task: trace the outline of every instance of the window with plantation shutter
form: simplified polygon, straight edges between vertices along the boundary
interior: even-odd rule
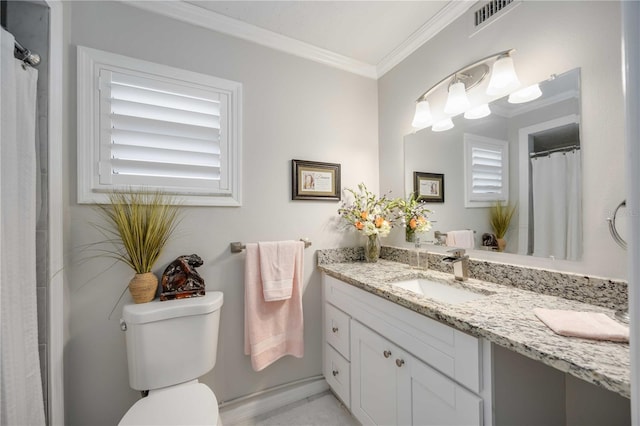
[[[464,134],[465,165],[465,207],[487,207],[497,201],[508,201],[508,178],[509,174],[508,159],[508,142],[471,134]]]
[[[227,80],[78,46],[78,198],[81,203],[105,202],[107,191],[132,188],[157,189],[178,195],[182,203],[193,205],[215,205],[240,206],[240,122],[241,84]]]

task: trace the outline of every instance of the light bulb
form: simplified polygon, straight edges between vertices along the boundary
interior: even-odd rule
[[[456,115],[463,112],[469,108],[470,104],[466,94],[466,90],[465,86],[463,82],[457,82],[451,85],[449,89],[448,96],[444,109],[444,114]]]
[[[505,95],[519,87],[520,83],[514,68],[513,59],[507,55],[497,59],[493,65],[490,81],[486,93],[491,96],[501,95]]]
[[[446,118],[432,125],[432,131],[436,132],[440,132],[448,130],[453,128],[454,126],[453,122],[452,122],[451,118]]]
[[[432,117],[428,101],[424,100],[417,103],[414,118],[412,124],[413,128],[420,129],[430,126],[432,123]]]
[[[536,99],[543,95],[538,83],[522,89],[517,91],[510,94],[508,100],[509,103],[516,104],[525,103]]]
[[[470,109],[465,112],[464,118],[469,119],[478,119],[486,117],[490,115],[491,111],[487,103],[485,103]]]

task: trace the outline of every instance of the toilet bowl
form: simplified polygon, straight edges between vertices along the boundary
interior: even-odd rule
[[[118,424],[122,426],[147,425],[151,426],[180,425],[220,425],[217,400],[212,390],[204,384],[196,382],[172,386],[167,388],[151,391],[148,396],[137,401],[127,412]]]
[[[223,294],[219,292],[209,292],[202,297],[160,302],[156,301],[142,304],[126,305],[123,310],[122,327],[126,334],[127,357],[130,387],[137,390],[149,390],[148,395],[135,403],[122,418],[118,425],[221,425],[218,413],[218,404],[214,392],[204,384],[196,380],[215,366],[219,325],[220,309],[223,303]]]

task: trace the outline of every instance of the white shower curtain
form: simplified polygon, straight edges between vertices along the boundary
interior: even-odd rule
[[[35,137],[36,93],[37,71],[30,67],[23,68],[22,63],[13,57],[14,39],[10,33],[1,28],[0,76],[0,262],[0,425],[45,425],[44,410],[38,347],[36,292],[36,263],[35,240],[36,218],[36,160]]]
[[[579,260],[582,254],[582,205],[581,196],[582,192],[580,151],[576,150],[572,152],[560,153],[554,153],[546,157],[540,157],[531,159],[532,174],[534,245],[533,255],[543,257],[552,257],[556,259]]]

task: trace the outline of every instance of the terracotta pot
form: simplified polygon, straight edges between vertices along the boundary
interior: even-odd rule
[[[504,252],[507,243],[505,239],[503,238],[497,238],[498,250],[500,252]]]
[[[129,285],[129,290],[136,304],[149,302],[153,300],[155,297],[158,285],[158,278],[151,272],[148,273],[136,274],[130,282]]]

